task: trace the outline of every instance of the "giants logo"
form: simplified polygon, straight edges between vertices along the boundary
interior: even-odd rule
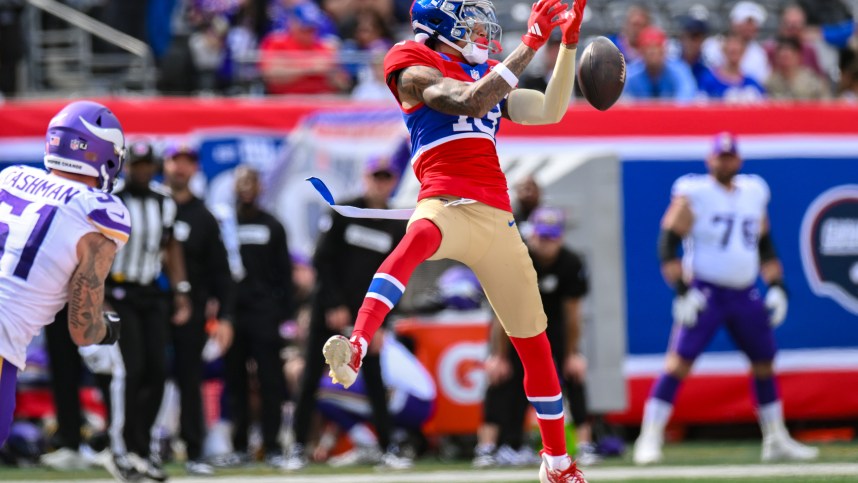
[[[858,185],[842,185],[828,190],[820,195],[811,203],[803,219],[801,229],[801,254],[803,267],[811,289],[818,295],[830,297],[851,313],[858,314]]]
[[[483,368],[483,362],[488,354],[488,345],[484,342],[478,343],[457,343],[442,353],[439,359],[437,369],[437,377],[440,388],[444,395],[454,403],[462,405],[469,405],[478,403],[483,400],[485,390],[487,383],[485,372]]]

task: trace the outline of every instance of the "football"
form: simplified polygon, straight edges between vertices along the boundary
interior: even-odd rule
[[[619,98],[624,89],[626,74],[626,68],[624,56],[616,46],[606,37],[600,36],[593,40],[585,49],[580,58],[577,75],[580,88],[586,100],[594,107],[599,110],[604,111],[611,107]]]

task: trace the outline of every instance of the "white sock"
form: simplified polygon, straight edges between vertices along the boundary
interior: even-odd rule
[[[544,458],[545,458],[550,469],[556,471],[562,471],[566,470],[570,466],[572,462],[571,458],[567,455],[558,456],[554,456],[543,454]]]
[[[645,403],[644,416],[642,424],[642,431],[653,431],[660,435],[663,433],[672,413],[673,405],[657,398],[651,398]]]
[[[368,343],[363,337],[357,338],[358,337],[354,335],[351,339],[352,343],[353,342],[357,339],[358,344],[361,348],[361,360],[363,360],[368,350]]]
[[[779,400],[765,405],[759,406],[757,411],[758,415],[758,419],[764,439],[787,434],[784,420],[782,404]]]
[[[366,447],[377,446],[377,440],[374,434],[365,424],[359,423],[351,428],[348,433],[350,439],[355,446]]]

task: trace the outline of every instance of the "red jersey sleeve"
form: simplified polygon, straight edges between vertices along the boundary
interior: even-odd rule
[[[434,51],[422,44],[411,40],[408,40],[395,44],[387,53],[384,60],[384,69],[386,82],[393,95],[399,100],[394,74],[405,68],[413,66],[427,66],[432,67],[444,72],[444,67],[442,58]]]

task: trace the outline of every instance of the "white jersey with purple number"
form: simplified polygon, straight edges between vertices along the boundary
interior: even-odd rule
[[[745,288],[756,282],[760,266],[758,242],[770,195],[768,186],[763,179],[755,175],[739,175],[733,179],[734,189],[728,190],[709,175],[685,175],[675,182],[672,191],[673,196],[682,196],[688,200],[694,219],[692,230],[684,240],[683,270],[695,279],[731,288]]]
[[[130,234],[130,218],[125,207],[118,198],[80,183],[51,174],[41,169],[22,166],[13,166],[0,171],[0,355],[19,368],[24,369],[26,349],[31,340],[42,327],[52,322],[55,315],[68,300],[69,281],[79,262],[76,248],[81,237],[90,232],[100,233],[117,243],[117,250],[124,245]]]

